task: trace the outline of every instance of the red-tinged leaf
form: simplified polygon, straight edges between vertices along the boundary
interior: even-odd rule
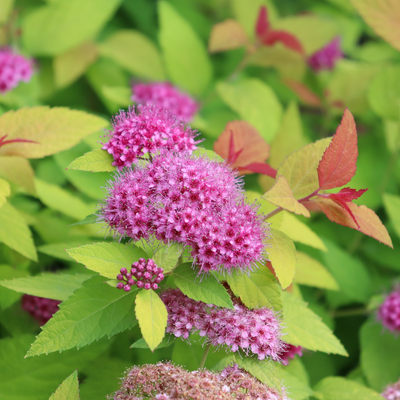
[[[261,39],[262,39],[264,35],[268,32],[269,28],[268,14],[267,9],[265,6],[261,6],[259,10],[259,12],[256,24],[255,31],[257,36]]]
[[[238,167],[237,170],[243,174],[245,173],[249,173],[245,171],[249,171],[269,176],[273,178],[274,179],[276,178],[277,170],[270,166],[269,164],[265,163],[252,163],[242,167]]]
[[[224,159],[230,163],[232,168],[244,167],[256,163],[264,163],[269,155],[269,145],[253,126],[245,121],[234,121],[228,123],[219,138],[214,144],[214,151]],[[241,174],[246,174],[253,173],[252,169],[240,168]]]
[[[211,53],[216,52],[234,49],[245,46],[249,43],[246,33],[244,29],[240,24],[240,23],[232,19],[226,20],[213,26],[210,36],[209,43],[209,50]]]
[[[347,203],[340,197],[339,197],[334,194],[330,195],[329,198],[333,200],[335,203],[344,208],[351,217],[356,224],[358,229],[360,228],[360,227],[356,219]]]
[[[331,221],[335,222],[341,225],[349,227],[353,229],[358,230],[366,235],[371,237],[392,248],[393,246],[391,239],[385,227],[373,210],[370,209],[365,206],[358,206],[351,202],[347,204],[359,224],[359,228],[346,210],[331,199],[318,197],[317,199],[313,200]]]
[[[289,88],[295,92],[295,93],[304,104],[314,107],[320,108],[322,104],[321,99],[313,92],[306,86],[303,83],[292,80],[284,80],[284,82]]]
[[[31,143],[40,144],[39,142],[31,140],[25,139],[20,139],[18,138],[10,140],[4,140],[6,139],[8,135],[4,135],[4,136],[0,138],[0,147],[1,147],[7,144],[16,143],[20,142],[23,143]]]
[[[359,190],[348,188],[342,188],[338,193],[332,194],[328,197],[335,198],[340,198],[344,201],[347,202],[357,199],[369,189],[363,189]]]
[[[302,45],[298,39],[294,35],[290,33],[285,31],[275,30],[270,30],[267,34],[262,37],[262,43],[268,46],[272,46],[276,43],[280,42],[287,47],[300,54],[304,54],[304,50]]]
[[[326,149],[318,166],[318,175],[320,190],[330,189],[342,186],[348,183],[354,175],[356,171],[356,163],[358,154],[357,141],[357,133],[354,119],[350,111],[346,108],[341,123],[337,129],[328,148]]]

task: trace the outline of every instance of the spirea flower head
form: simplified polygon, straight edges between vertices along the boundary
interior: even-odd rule
[[[188,95],[180,91],[169,82],[158,82],[149,84],[141,83],[133,85],[133,93],[132,100],[139,104],[156,106],[158,108],[164,109],[169,111],[179,119],[186,122],[190,122],[198,110],[198,103]]]
[[[184,125],[184,122],[179,120],[168,111],[152,106],[138,106],[135,111],[135,107],[130,107],[128,111],[122,111],[114,117],[112,124],[113,130],[108,133],[109,141],[103,145],[102,149],[106,151],[113,156],[114,160],[113,165],[120,170],[127,166],[131,166],[139,157],[143,156],[147,153],[154,153],[160,150],[165,149],[171,151],[180,152],[185,151],[190,153],[196,149],[196,140],[197,132]]]
[[[153,289],[154,290],[158,289],[158,285],[164,278],[163,269],[157,266],[153,259],[144,260],[146,259],[140,257],[139,261],[133,263],[129,272],[126,268],[121,268],[120,272],[117,276],[117,280],[122,281],[117,283],[117,288],[125,290],[127,292],[131,290],[131,287],[135,285],[139,288],[143,288],[147,290]]]
[[[280,353],[281,361],[282,359],[282,364],[287,365],[289,364],[289,359],[294,359],[294,358],[296,354],[300,356],[300,358],[303,354],[302,352],[303,348],[300,346],[295,346],[287,343],[286,347],[282,353]]]
[[[380,307],[378,311],[378,318],[386,328],[392,331],[400,332],[400,285],[393,292],[388,295]]]
[[[240,349],[249,354],[257,354],[259,361],[269,357],[274,360],[280,360],[280,355],[285,347],[281,339],[281,329],[280,322],[276,314],[272,309],[266,308],[251,310],[245,307],[238,298],[233,297],[234,309],[223,308],[190,299],[178,289],[169,289],[161,293],[160,297],[166,306],[168,313],[168,319],[167,332],[187,340],[192,332],[197,332],[214,346],[226,345],[233,353]]]
[[[228,166],[204,157],[192,158],[186,154],[165,153],[158,156],[144,166],[138,166],[120,175],[108,190],[108,195],[99,213],[114,233],[128,236],[136,240],[147,239],[152,235],[165,242],[174,241],[192,248],[191,253],[201,272],[208,272],[212,270],[230,271],[234,269],[251,269],[254,264],[264,259],[264,242],[267,236],[267,227],[259,216],[255,207],[244,203],[241,182]]]
[[[220,372],[212,372],[205,369],[192,371],[188,371],[181,367],[176,366],[168,362],[155,365],[149,365],[135,366],[127,372],[122,381],[120,389],[108,398],[116,400],[154,399],[159,400],[185,400],[189,399],[196,400],[212,399],[231,400],[288,400],[284,388],[281,395],[276,389],[266,386],[246,371],[239,368],[235,365]]]
[[[390,385],[388,385],[384,391],[381,395],[381,396],[387,400],[400,400],[400,379],[397,383]]]
[[[26,311],[42,325],[43,325],[51,318],[54,313],[58,311],[58,305],[62,302],[60,301],[24,294],[22,298],[22,308]]]
[[[336,37],[324,47],[313,54],[308,60],[309,64],[313,70],[317,72],[321,70],[331,70],[335,67],[336,63],[339,59],[343,58],[343,54],[340,45],[341,41],[340,37]]]
[[[32,76],[33,72],[33,62],[21,55],[14,52],[11,48],[4,47],[0,49],[0,93],[4,94],[9,91],[16,87],[21,81],[29,82]]]

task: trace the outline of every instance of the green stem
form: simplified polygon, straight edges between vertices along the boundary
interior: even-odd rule
[[[211,344],[207,344],[209,345],[206,345],[202,358],[199,365],[199,369],[200,369],[204,368],[205,364],[209,351],[211,347]]]

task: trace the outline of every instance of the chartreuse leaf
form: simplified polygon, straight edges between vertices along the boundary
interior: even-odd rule
[[[173,344],[175,343],[174,338],[171,334],[166,334],[162,341],[160,343],[157,347],[157,349],[168,347]],[[147,349],[149,349],[149,347],[145,340],[146,339],[141,338],[135,342],[130,346],[130,348]]]
[[[278,169],[277,175],[283,175],[287,180],[294,196],[296,199],[300,199],[311,194],[319,188],[319,185],[317,169],[323,154],[330,142],[331,138],[326,138],[310,144],[291,154],[286,158]]]
[[[21,294],[15,292],[15,291],[8,289],[4,287],[0,287],[0,309],[6,309],[17,301],[21,296]],[[0,265],[0,280],[19,278],[24,277],[28,275],[28,271],[13,268],[7,265]]]
[[[297,252],[297,269],[294,281],[295,283],[299,284],[331,290],[339,290],[339,285],[328,270],[317,260],[302,252]]]
[[[65,379],[57,389],[51,396],[48,400],[79,400],[79,388],[78,375],[76,369],[69,377]]]
[[[109,337],[135,326],[137,322],[134,315],[134,303],[137,290],[126,292],[112,287],[95,279],[93,285],[90,280],[77,290],[59,306],[59,310],[45,325],[26,355],[28,357],[51,352],[68,350],[74,347],[80,348],[105,336]]]
[[[4,287],[20,293],[25,293],[30,295],[64,301],[77,289],[82,286],[82,282],[90,278],[90,276],[83,274],[78,274],[74,275],[68,274],[43,274],[41,275],[0,281],[0,285]]]
[[[190,262],[182,264],[173,271],[174,282],[179,289],[187,296],[197,301],[201,301],[207,304],[213,304],[219,306],[233,309],[233,303],[227,291],[223,286],[213,275],[206,277],[199,277],[192,268],[192,263]]]
[[[22,37],[25,47],[29,52],[35,55],[53,55],[60,54],[88,40],[93,39],[113,14],[121,2],[120,0],[89,0],[82,2],[79,0],[59,0],[52,2],[46,6],[38,8],[32,12],[24,19],[22,27],[23,32]]]
[[[70,225],[70,226],[83,225],[93,224],[97,222],[97,220],[98,216],[94,214],[91,214],[87,216],[82,220]]]
[[[0,389],[1,397],[5,399],[14,399],[39,400],[48,399],[63,379],[73,370],[78,368],[79,371],[87,365],[92,363],[102,353],[106,350],[109,345],[109,340],[103,340],[79,350],[70,350],[61,354],[57,353],[46,356],[30,358],[24,358],[25,353],[35,338],[33,335],[28,335],[24,334],[11,338],[7,338],[0,340]]]
[[[282,309],[282,304],[280,295],[281,291],[278,284],[274,282],[273,277],[268,268],[264,266],[260,266],[258,269],[248,274],[235,274],[227,277],[227,281],[234,294],[239,297],[248,308],[256,308],[269,307],[279,311]]]
[[[388,384],[397,381],[400,375],[400,365],[399,361],[400,347],[400,341],[398,337],[391,332],[382,328],[382,324],[378,324],[372,319],[364,324],[360,331],[361,353],[361,365],[370,386],[374,389],[380,391]]]
[[[271,246],[267,249],[268,253],[268,257],[271,262],[278,280],[284,290],[292,283],[292,282],[295,275],[297,262],[296,257],[296,249],[292,240],[287,235],[280,231],[275,229],[271,229],[271,235],[269,239]]]
[[[385,208],[393,225],[393,227],[398,236],[400,237],[400,196],[389,194],[387,194],[387,193],[383,195],[383,200]]]
[[[340,377],[326,377],[314,387],[314,397],[320,400],[382,400],[382,396],[377,392],[357,382]]]
[[[9,111],[1,115],[0,120],[0,132],[7,132],[7,140],[20,139],[32,140],[39,143],[19,142],[9,144],[0,148],[0,156],[12,155],[28,158],[39,158],[56,153],[69,148],[76,144],[83,138],[94,132],[95,132],[108,125],[107,121],[97,116],[84,112],[61,107],[50,108],[46,106],[37,106],[39,107],[24,108],[14,111]]]
[[[110,279],[115,279],[122,267],[130,269],[132,263],[139,260],[139,258],[147,258],[147,254],[140,248],[130,244],[126,245],[119,243],[111,243],[101,242],[74,248],[66,250],[69,256],[76,260],[78,262],[85,265],[88,269],[92,270]]]
[[[278,378],[282,380],[283,384],[285,387],[287,392],[290,393],[290,400],[304,400],[308,399],[313,394],[313,390],[310,387],[297,377],[291,374],[286,368],[281,366],[281,365],[276,363],[275,367]]]
[[[133,102],[131,98],[132,96],[132,89],[127,86],[102,86],[102,92],[105,98],[119,105],[124,108],[128,108]]]
[[[224,160],[221,156],[212,150],[206,149],[200,147],[192,153],[194,156],[199,157],[205,157],[209,158],[214,161],[223,162]]]
[[[0,23],[2,23],[7,22],[10,13],[13,7],[14,1],[15,0],[3,0],[2,2],[2,6],[0,9]]]
[[[321,320],[317,315],[308,308],[305,302],[291,294],[286,292],[282,292],[283,314],[283,321],[285,325],[284,332],[288,334],[285,337],[285,342],[297,346],[301,346],[310,350],[336,354],[347,356],[347,352],[338,339],[334,336],[332,332]]]
[[[0,242],[2,242],[9,247],[15,250],[31,260],[37,261],[37,255],[31,233],[24,219],[18,211],[9,203],[5,203],[0,209]]]
[[[171,81],[194,95],[201,95],[208,87],[212,78],[212,65],[205,46],[192,28],[188,23],[173,7],[168,1],[158,1],[158,8],[159,21],[160,25],[159,40],[162,49],[165,66]]]
[[[158,267],[163,268],[164,274],[170,272],[176,267],[178,260],[181,255],[183,251],[183,247],[174,242],[168,245],[160,246],[154,255],[153,258]]]
[[[119,30],[105,40],[107,41],[102,42],[99,47],[100,54],[111,59],[135,75],[152,80],[165,80],[165,75],[160,54],[153,42],[140,32],[132,30]]]
[[[30,194],[35,194],[34,179],[34,172],[28,160],[24,158],[12,156],[13,157],[2,156],[0,159],[0,177],[4,178],[8,181],[22,187],[24,189]]]
[[[248,79],[233,83],[225,83],[221,82],[217,84],[217,90],[223,101],[244,119],[254,126],[265,140],[269,143],[273,140],[278,131],[280,125],[283,112],[282,107],[275,93],[268,85],[257,79]],[[270,110],[270,118],[265,118],[265,109]]]
[[[37,248],[39,252],[57,258],[67,261],[71,261],[71,260],[66,251],[66,249],[88,244],[88,242],[92,242],[93,240],[88,238],[84,239],[70,242],[60,243],[55,243],[43,245]]]
[[[154,351],[161,342],[165,335],[165,331],[167,326],[168,314],[166,307],[155,291],[151,289],[147,290],[143,289],[139,291],[136,297],[135,304],[136,304],[135,311],[139,324],[140,329],[143,336],[151,351]]]
[[[7,198],[10,194],[10,186],[8,182],[3,179],[0,178],[0,208],[6,201],[6,196]]]
[[[78,158],[68,165],[68,169],[85,171],[96,172],[107,172],[114,171],[117,169],[111,164],[114,160],[112,156],[106,150],[97,149],[93,150]]]

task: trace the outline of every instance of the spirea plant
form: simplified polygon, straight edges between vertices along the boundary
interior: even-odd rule
[[[0,399],[110,399],[371,400],[400,398],[399,185],[399,47],[400,16],[396,2],[352,0],[348,2],[275,2],[270,0],[182,1],[61,0],[39,4],[15,0],[0,4]]]

